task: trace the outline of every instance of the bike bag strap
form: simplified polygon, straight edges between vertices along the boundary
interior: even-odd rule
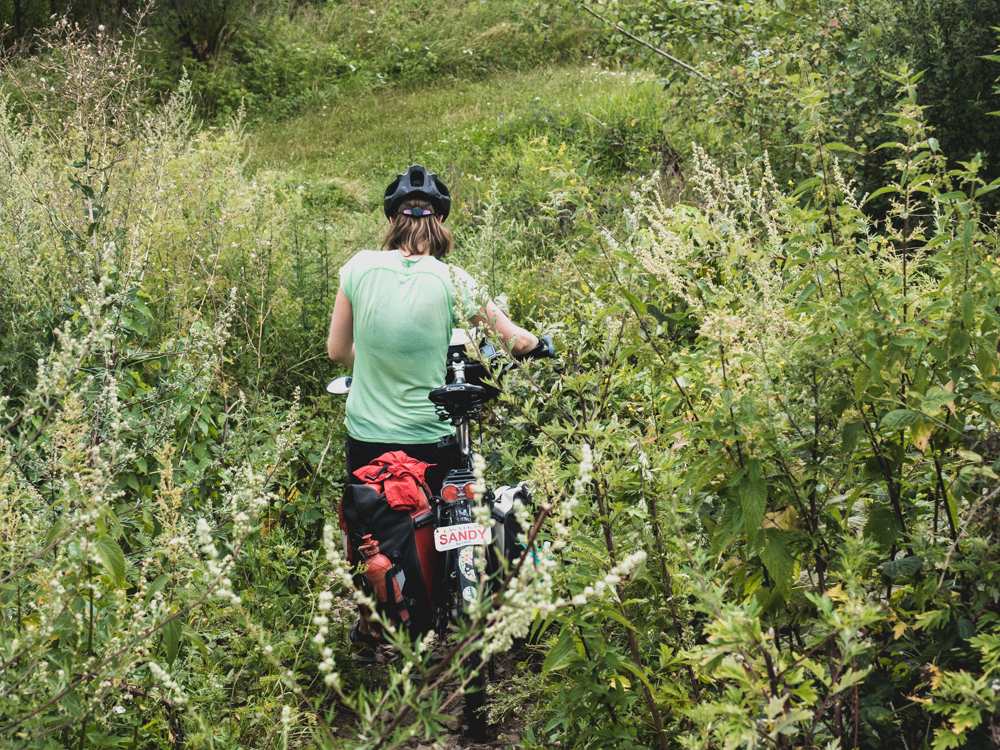
[[[399,565],[395,565],[385,573],[385,589],[389,593],[387,600],[384,604],[384,608],[388,611],[391,618],[405,627],[410,627],[411,621],[406,605],[408,601],[404,595],[402,605],[395,599],[393,584],[398,582],[398,576],[403,570]],[[405,619],[403,616],[403,610],[407,613]]]
[[[343,504],[345,518],[351,539],[352,547],[359,547],[365,534],[369,533],[368,529],[372,518],[379,506],[380,493],[375,487],[368,485],[349,484],[345,489],[345,497],[349,492],[352,496],[353,502]]]

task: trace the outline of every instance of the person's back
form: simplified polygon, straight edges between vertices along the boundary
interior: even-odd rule
[[[384,251],[363,251],[352,258],[341,270],[341,288],[352,304],[355,353],[353,386],[347,402],[347,429],[352,437],[361,441],[412,444],[433,442],[448,434],[448,428],[439,421],[427,393],[445,383],[445,357],[453,328],[463,323],[455,313],[456,306],[467,306],[471,298],[472,279],[464,272],[428,255],[405,258],[396,250]],[[453,276],[460,287],[456,291]]]

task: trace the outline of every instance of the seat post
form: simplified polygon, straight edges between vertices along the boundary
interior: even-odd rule
[[[471,438],[467,414],[462,414],[455,423],[458,446],[467,467],[471,470],[473,466]],[[454,385],[461,385],[466,383],[465,372],[465,364],[456,353],[451,364],[454,375]]]

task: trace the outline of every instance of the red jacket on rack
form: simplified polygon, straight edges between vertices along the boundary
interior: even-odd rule
[[[430,464],[416,460],[402,451],[393,451],[382,454],[370,464],[353,472],[354,476],[384,493],[390,506],[397,509],[414,511],[427,504],[428,491],[424,478],[426,469]]]

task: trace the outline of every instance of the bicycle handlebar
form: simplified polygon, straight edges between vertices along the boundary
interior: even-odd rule
[[[555,358],[555,354],[554,347],[550,336],[540,336],[538,343],[534,348],[520,355],[515,355],[515,359],[521,360],[530,359]]]

